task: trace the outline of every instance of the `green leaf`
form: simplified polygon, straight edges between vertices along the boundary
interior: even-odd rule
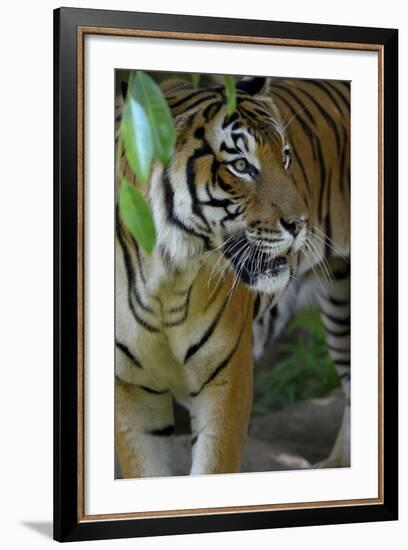
[[[169,107],[158,85],[144,72],[138,71],[135,77],[132,76],[129,86],[131,95],[143,108],[147,116],[152,134],[154,147],[154,155],[161,161],[163,165],[167,165],[173,154],[175,145],[176,137],[175,127]]]
[[[156,241],[156,235],[153,217],[149,206],[140,191],[124,178],[121,181],[119,197],[119,210],[121,218],[129,230],[132,235],[146,252],[151,253],[154,248]]]
[[[191,76],[192,83],[194,88],[198,88],[199,83],[201,78],[201,75],[198,73],[192,73]]]
[[[224,78],[224,82],[226,94],[227,102],[227,112],[230,116],[236,109],[236,91],[234,77],[226,75]]]
[[[147,117],[141,105],[132,98],[128,98],[124,108],[121,127],[121,132],[127,157],[131,168],[139,180],[146,183],[149,176],[151,163],[153,158],[153,140],[152,135]]]

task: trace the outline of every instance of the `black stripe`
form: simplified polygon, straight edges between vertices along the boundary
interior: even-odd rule
[[[170,100],[169,104],[171,109],[173,109],[179,107],[190,100],[198,96],[198,95],[202,95],[207,92],[202,91],[204,90],[201,90],[190,93],[179,100],[173,103]],[[203,96],[206,98],[216,98],[216,95],[213,94],[209,96]],[[205,100],[204,99],[200,99],[200,102]],[[186,110],[187,110],[191,107],[187,107]]]
[[[320,140],[318,138],[314,138],[317,145],[318,158],[319,164],[320,179],[319,202],[319,222],[322,223],[323,221],[323,205],[324,207],[323,198],[326,181],[326,168],[321,148]]]
[[[232,187],[226,182],[223,179],[219,174],[217,177],[217,180],[219,186],[220,186],[222,190],[223,190],[227,193],[231,193],[232,189]]]
[[[220,163],[218,161],[214,155],[213,160],[211,166],[211,176],[212,174],[211,182],[213,186],[215,186],[217,179],[217,174]]]
[[[242,153],[239,149],[233,148],[229,148],[224,141],[223,141],[220,148],[220,151],[224,151],[229,154],[236,155]]]
[[[321,313],[325,318],[338,325],[340,325],[345,326],[350,324],[350,316],[344,317],[346,318],[338,318],[331,315],[322,310]]]
[[[344,190],[344,178],[346,159],[346,153],[348,146],[348,134],[346,130],[347,129],[343,129],[343,144],[341,153],[340,158],[340,172],[339,176],[340,182],[340,189],[342,193]],[[348,175],[349,174],[349,170],[347,170]],[[348,179],[350,182],[350,177]]]
[[[131,352],[127,346],[120,342],[116,340],[115,343],[116,347],[122,351],[132,362],[137,368],[143,369],[142,365],[140,363],[136,358]]]
[[[196,435],[192,437],[191,442],[191,446],[194,446],[196,443],[198,439],[198,438],[204,430],[206,428],[202,428],[202,429],[198,431]]]
[[[300,115],[300,112],[296,111],[296,109],[292,106],[290,102],[280,94],[276,92],[273,92],[273,95],[279,98],[290,110],[294,116],[294,120],[299,123],[309,141],[312,151],[313,155],[313,159],[316,160],[316,153],[314,145],[314,135],[312,131],[308,125]]]
[[[228,366],[229,362],[235,353],[238,348],[247,320],[247,317],[248,307],[245,315],[244,319],[239,335],[235,344],[233,348],[227,356],[216,368],[202,385],[198,391],[194,392],[190,392],[190,396],[194,398],[199,395],[206,385],[216,378],[216,377],[222,370]]]
[[[169,425],[159,429],[148,430],[146,433],[150,435],[157,436],[170,436],[174,434],[175,429],[173,425]]]
[[[176,289],[172,291],[175,294],[179,296],[184,296],[189,292],[191,287],[187,288],[189,289],[182,290],[178,290]]]
[[[215,103],[211,103],[204,109],[203,113],[204,119],[208,122],[214,118],[219,112],[223,105],[223,103],[224,102],[220,101]]]
[[[224,286],[224,282],[223,282],[217,281],[217,285],[215,289],[213,290],[209,300],[206,305],[204,309],[204,312],[206,312],[209,308],[215,301],[219,295]]]
[[[135,240],[133,236],[131,236],[133,244],[135,249],[137,262],[139,270],[140,275],[143,283],[146,285],[146,279],[144,273],[144,271],[142,265],[142,259],[140,253],[139,247],[136,240]]]
[[[260,117],[254,110],[249,110],[242,106],[239,107],[239,111],[242,116],[247,119],[249,123],[254,123],[254,120],[260,124],[264,123],[264,117]],[[264,135],[260,133],[256,130],[254,126],[249,126],[246,128],[248,132],[252,136],[258,144],[262,144],[265,142]],[[273,134],[269,134],[269,138],[277,144],[281,144],[281,136],[277,129],[275,124],[272,124],[273,128],[276,132]],[[269,114],[269,121],[272,123],[274,122]]]
[[[331,200],[331,194],[333,186],[332,185],[332,167],[330,166],[328,171],[327,180],[327,185],[325,189],[326,210],[325,225],[325,256],[327,257],[329,256],[328,252],[330,251],[330,247],[326,245],[328,245],[327,236],[331,233],[331,229],[329,229],[330,220]]]
[[[274,83],[272,88],[276,88],[280,89],[286,93],[291,97],[298,103],[302,110],[306,115],[309,119],[309,120],[312,124],[316,125],[316,122],[313,116],[310,111],[300,98],[290,89],[282,84]]]
[[[349,269],[344,270],[346,271],[339,272],[333,271],[333,276],[336,281],[344,280],[348,278],[350,274]]]
[[[349,368],[350,366],[350,359],[338,360],[334,359],[334,363],[337,365],[335,366]]]
[[[226,307],[229,300],[227,296],[218,312],[213,321],[207,329],[201,338],[198,342],[189,347],[184,358],[184,364],[205,344],[211,336],[216,328],[219,321]]]
[[[350,110],[350,103],[349,101],[340,90],[335,87],[334,84],[328,81],[327,81],[323,84],[328,87],[332,90],[336,92],[339,97],[341,98],[345,105],[348,110]]]
[[[137,385],[136,387],[145,391],[152,394],[158,395],[162,395],[170,392],[168,391],[170,390],[156,390],[146,386],[142,385]]]
[[[269,112],[260,108],[256,107],[253,110],[255,113],[261,117],[264,117],[268,119],[272,120],[272,114]]]
[[[336,106],[340,113],[342,113],[342,110],[339,104],[330,90],[325,87],[322,82],[318,81],[311,80],[307,80],[306,83],[314,86],[318,88],[330,98],[331,100]]]
[[[350,302],[348,298],[342,299],[338,299],[330,295],[324,298],[328,301],[333,305],[336,306],[342,306],[349,305]]]
[[[174,307],[168,310],[169,311],[165,312],[169,314],[178,313],[184,310],[186,306],[186,303],[184,303],[179,306]]]
[[[238,145],[238,141],[241,140],[247,152],[249,152],[249,145],[247,136],[243,133],[239,132],[231,132],[231,137],[233,141],[236,148],[241,149]],[[234,127],[236,123],[235,122]]]
[[[331,200],[331,195],[330,197],[331,190],[331,186],[329,189],[329,200],[328,198],[329,211],[327,214],[325,221],[325,233],[324,237],[325,243],[325,257],[328,258],[332,255],[332,247],[330,243],[333,242],[332,239],[332,229],[330,212]],[[331,181],[331,171],[330,169],[330,174],[329,181]]]
[[[207,236],[202,234],[187,226],[180,220],[178,218],[174,212],[174,191],[172,187],[170,182],[169,177],[167,170],[164,170],[162,180],[164,189],[166,210],[167,210],[167,218],[168,222],[176,226],[180,229],[187,233],[203,240],[207,251],[210,247],[210,242]]]
[[[122,232],[121,231],[119,235],[119,240],[124,256],[125,262],[125,266],[127,274],[129,285],[130,294],[133,294],[135,296],[137,304],[145,311],[151,314],[154,314],[154,311],[149,307],[144,304],[142,300],[138,291],[136,278],[132,263],[131,256]]]
[[[268,327],[267,337],[266,341],[268,342],[271,340],[274,330],[274,326],[276,319],[278,316],[278,309],[277,305],[275,305],[269,310]]]
[[[188,159],[186,167],[186,176],[187,184],[191,198],[192,204],[192,212],[202,220],[206,229],[211,232],[211,229],[207,220],[203,214],[200,207],[197,196],[195,164],[196,160],[209,155],[213,156],[213,151],[205,140],[202,146],[194,150]],[[201,135],[197,133],[200,128],[196,130],[196,135]]]
[[[128,285],[128,301],[129,307],[136,321],[147,330],[151,332],[158,332],[159,329],[151,325],[138,315],[135,309],[132,299],[132,290],[134,290],[135,284],[135,277],[130,255],[124,239],[123,230],[120,224],[118,213],[116,219],[117,236],[123,252]]]
[[[336,139],[337,151],[341,150],[340,149],[340,137],[338,127],[336,123],[329,113],[319,104],[314,97],[305,90],[299,87],[297,88],[310,99],[309,100],[313,102],[321,114],[332,129]]]
[[[257,316],[260,308],[261,298],[260,300],[260,295],[261,294],[257,293],[256,298],[254,303],[253,318],[254,319],[256,319]]]
[[[188,105],[185,105],[183,108],[184,111],[188,111],[200,105],[200,104],[213,99],[215,99],[218,97],[215,95],[207,95]],[[173,105],[172,104],[171,109],[173,109],[176,107]]]
[[[238,98],[238,111],[243,105],[246,110],[248,109],[242,104],[249,103],[249,108],[262,117],[272,119],[272,113],[268,111],[265,105],[254,99],[248,98],[248,96],[242,96],[238,95],[237,100]]]
[[[339,348],[327,342],[326,341],[327,346],[330,350],[331,351],[337,353],[341,353],[346,354],[346,352],[349,356],[350,351],[348,346],[345,348]]]
[[[182,318],[175,321],[163,323],[165,327],[172,327],[177,326],[183,323],[187,319],[189,307],[190,297],[193,284],[189,289],[184,306],[185,310],[184,314]]]
[[[222,361],[212,373],[208,379],[204,382],[198,391],[194,392],[190,392],[190,396],[193,398],[199,395],[206,385],[212,381],[228,364],[233,354],[232,352],[231,352],[224,361]],[[235,349],[232,351],[235,352]]]
[[[233,205],[233,201],[229,199],[218,199],[212,195],[209,186],[209,182],[207,182],[206,185],[206,191],[209,198],[209,200],[205,201],[199,201],[199,204],[205,206],[221,207],[225,208],[227,206]]]
[[[235,112],[230,115],[227,114],[224,118],[222,125],[222,129],[225,129],[239,118],[239,114],[236,112]]]
[[[345,337],[350,335],[350,328],[349,326],[346,330],[340,331],[334,331],[331,329],[330,329],[326,327],[328,326],[324,325],[325,332],[329,335],[335,337]]]
[[[306,172],[303,162],[300,157],[296,151],[292,143],[292,151],[295,157],[296,162],[299,164],[306,186],[309,192],[311,191],[311,187]]]

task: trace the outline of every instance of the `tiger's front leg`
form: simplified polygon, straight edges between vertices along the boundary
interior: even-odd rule
[[[192,441],[192,462],[191,475],[240,472],[241,464],[247,432],[252,403],[253,381],[253,367],[251,343],[250,339],[251,327],[248,323],[248,330],[241,338],[237,349],[231,358],[220,363],[213,372],[213,377],[201,388],[196,392],[191,394],[192,400],[191,411],[193,436]]]
[[[116,377],[115,388],[115,396],[116,406],[115,410],[116,440],[115,444],[119,465],[123,478],[167,476],[172,474],[171,470],[174,423],[172,398],[170,392],[161,393],[147,390],[146,387],[125,383]]]

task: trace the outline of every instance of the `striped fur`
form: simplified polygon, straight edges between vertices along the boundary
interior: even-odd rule
[[[172,406],[173,397],[190,410],[192,423],[192,474],[235,472],[240,466],[252,401],[252,328],[255,335],[254,347],[257,352],[275,331],[270,321],[278,309],[282,324],[301,293],[299,279],[307,280],[311,269],[333,258],[333,240],[343,256],[348,256],[348,127],[342,131],[345,107],[339,100],[347,95],[341,84],[323,84],[335,88],[321,90],[321,83],[300,82],[275,81],[268,87],[261,78],[239,82],[236,112],[228,117],[223,86],[195,90],[182,81],[165,82],[162,87],[176,123],[177,141],[175,154],[167,168],[155,163],[145,194],[152,208],[158,235],[157,248],[147,257],[127,231],[117,214],[116,246],[116,448],[123,477],[171,475],[174,422]],[[123,174],[140,188],[130,171],[118,134],[117,183]],[[331,297],[325,325],[337,332],[337,313],[329,309],[345,295],[326,292],[318,298]],[[118,122],[123,101],[118,97]],[[334,354],[338,342],[329,340]],[[320,280],[325,289],[331,285]]]
[[[346,399],[343,422],[332,453],[322,466],[350,466],[350,230],[350,88],[347,82],[275,79],[271,84],[270,91],[280,111],[287,112],[289,117],[294,117],[288,129],[294,158],[293,176],[306,190],[305,200],[309,214],[309,231],[306,245],[301,255],[297,278],[283,294],[275,307],[264,310],[260,306],[254,323],[255,353],[258,357],[264,348],[279,334],[295,311],[306,306],[315,306],[319,307],[329,350],[340,378]]]

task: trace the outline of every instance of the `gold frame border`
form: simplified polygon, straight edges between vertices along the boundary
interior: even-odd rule
[[[163,31],[78,26],[77,31],[77,222],[77,272],[78,298],[77,311],[78,333],[77,373],[78,377],[77,402],[78,433],[77,450],[78,477],[77,482],[77,500],[78,522],[89,522],[111,520],[175,517],[284,510],[290,510],[383,504],[384,500],[384,404],[383,386],[384,370],[383,343],[383,287],[384,283],[383,262],[383,244],[384,240],[383,219],[383,205],[384,201],[383,184],[383,75],[384,69],[382,45],[275,38]],[[255,44],[283,46],[373,51],[378,52],[378,274],[379,278],[378,297],[378,497],[357,499],[258,505],[187,509],[89,515],[85,515],[84,456],[84,226],[84,47],[85,36],[91,34],[132,37]]]

